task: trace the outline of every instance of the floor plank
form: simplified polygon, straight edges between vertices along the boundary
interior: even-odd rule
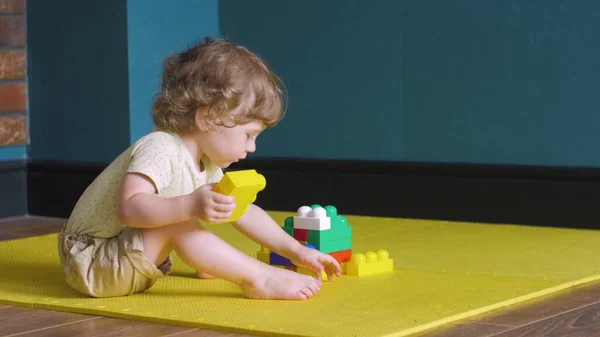
[[[564,312],[579,308],[587,304],[593,303],[599,300],[598,296],[593,296],[594,291],[600,291],[600,284],[592,284],[587,286],[582,286],[559,293],[532,300],[503,310],[499,310],[484,315],[476,316],[470,319],[472,321],[518,326],[532,322]]]
[[[600,300],[600,282],[591,282],[593,283],[577,286],[573,288],[568,292],[568,296],[570,300],[580,302],[586,304],[594,303]]]
[[[493,324],[482,324],[474,322],[458,323],[440,327],[414,336],[415,337],[482,337],[509,330],[515,327],[510,326]]]
[[[104,317],[98,317],[95,319],[81,322],[74,324],[67,324],[29,333],[18,335],[21,337],[50,337],[67,336],[90,337],[97,337],[101,336],[105,337],[116,336],[141,337],[156,337],[169,335],[194,330],[193,328],[174,326],[175,325],[158,324],[139,321],[133,321],[121,319]]]
[[[71,313],[57,312],[45,310],[39,310],[15,306],[0,310],[0,336],[7,336],[45,328],[55,326],[78,322],[97,318],[93,316]]]
[[[170,335],[164,336],[162,337],[216,337],[256,337],[256,335],[236,334],[238,333],[218,331],[218,332],[211,330],[198,329],[194,329],[186,332],[178,333]]]
[[[493,335],[513,329],[519,326],[530,324],[549,317],[555,316],[575,310],[600,300],[598,294],[600,291],[600,283],[596,282],[588,285],[581,285],[564,291],[560,293],[547,296],[532,300],[528,302],[470,318],[429,332],[418,335],[418,337],[457,337],[486,336]]]
[[[539,336],[552,337],[583,337],[596,336],[600,335],[600,303],[595,303],[567,312],[548,318],[547,318],[518,327],[511,330],[491,335],[488,337],[535,337]]]

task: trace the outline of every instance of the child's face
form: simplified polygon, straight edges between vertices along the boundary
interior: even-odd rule
[[[255,120],[246,124],[237,125],[233,127],[217,126],[209,131],[199,133],[196,139],[198,145],[203,153],[215,164],[222,168],[225,168],[237,161],[245,159],[248,153],[253,153],[256,149],[256,139],[266,126],[262,121]]]

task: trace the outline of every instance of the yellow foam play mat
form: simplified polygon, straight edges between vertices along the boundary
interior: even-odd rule
[[[600,231],[502,225],[348,216],[348,221],[352,228],[353,253],[385,248],[394,260],[394,272],[357,277],[343,276],[333,282],[325,282],[320,293],[307,301],[263,301],[246,299],[239,288],[222,280],[198,280],[193,271],[176,258],[173,274],[159,282],[147,292],[127,297],[96,299],[78,295],[65,285],[59,263],[56,234],[0,242],[0,302],[38,308],[100,315],[259,335],[316,336],[406,336],[444,324],[555,292],[600,278],[600,255],[597,248],[600,241]],[[229,224],[210,227],[215,233],[246,253],[255,257],[259,246],[244,237]],[[293,213],[269,212],[280,224]]]

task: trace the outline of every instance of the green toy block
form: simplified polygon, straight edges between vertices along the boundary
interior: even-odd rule
[[[329,205],[325,207],[326,213],[327,216],[331,218],[331,227],[333,228],[337,227],[341,227],[345,225],[347,226],[348,225],[347,218],[338,214],[337,210],[334,206],[330,205]]]
[[[282,227],[283,230],[291,236],[294,237],[294,228],[288,227]]]
[[[282,229],[291,236],[294,237],[294,236],[293,217],[287,217],[284,222],[284,227],[283,225]]]
[[[330,253],[340,251],[352,249],[352,237],[343,238],[331,241],[323,241],[316,245],[312,244],[320,251],[327,254]]]
[[[318,246],[323,242],[330,241],[334,241],[348,238],[352,239],[352,227],[348,225],[347,217],[342,216],[337,214],[337,209],[333,206],[326,206],[325,209],[327,214],[331,219],[331,229],[322,231],[312,230],[308,230],[308,243],[313,245]]]
[[[331,229],[327,230],[320,231],[316,230],[308,230],[308,244],[312,244],[316,247],[323,242],[334,241],[343,239],[352,238],[352,227],[346,225],[344,226],[332,227]]]

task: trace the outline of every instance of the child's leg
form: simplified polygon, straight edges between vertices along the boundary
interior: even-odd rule
[[[215,277],[207,273],[201,271],[197,271],[197,277],[201,279],[214,279]]]
[[[319,281],[309,276],[270,266],[240,252],[209,231],[205,230],[196,220],[158,228],[142,228],[142,235],[144,243],[144,255],[157,265],[163,263],[173,249],[184,262],[196,270],[201,270],[209,274],[235,283],[241,286],[246,295],[251,298],[270,299],[305,299],[313,296],[320,288]]]

